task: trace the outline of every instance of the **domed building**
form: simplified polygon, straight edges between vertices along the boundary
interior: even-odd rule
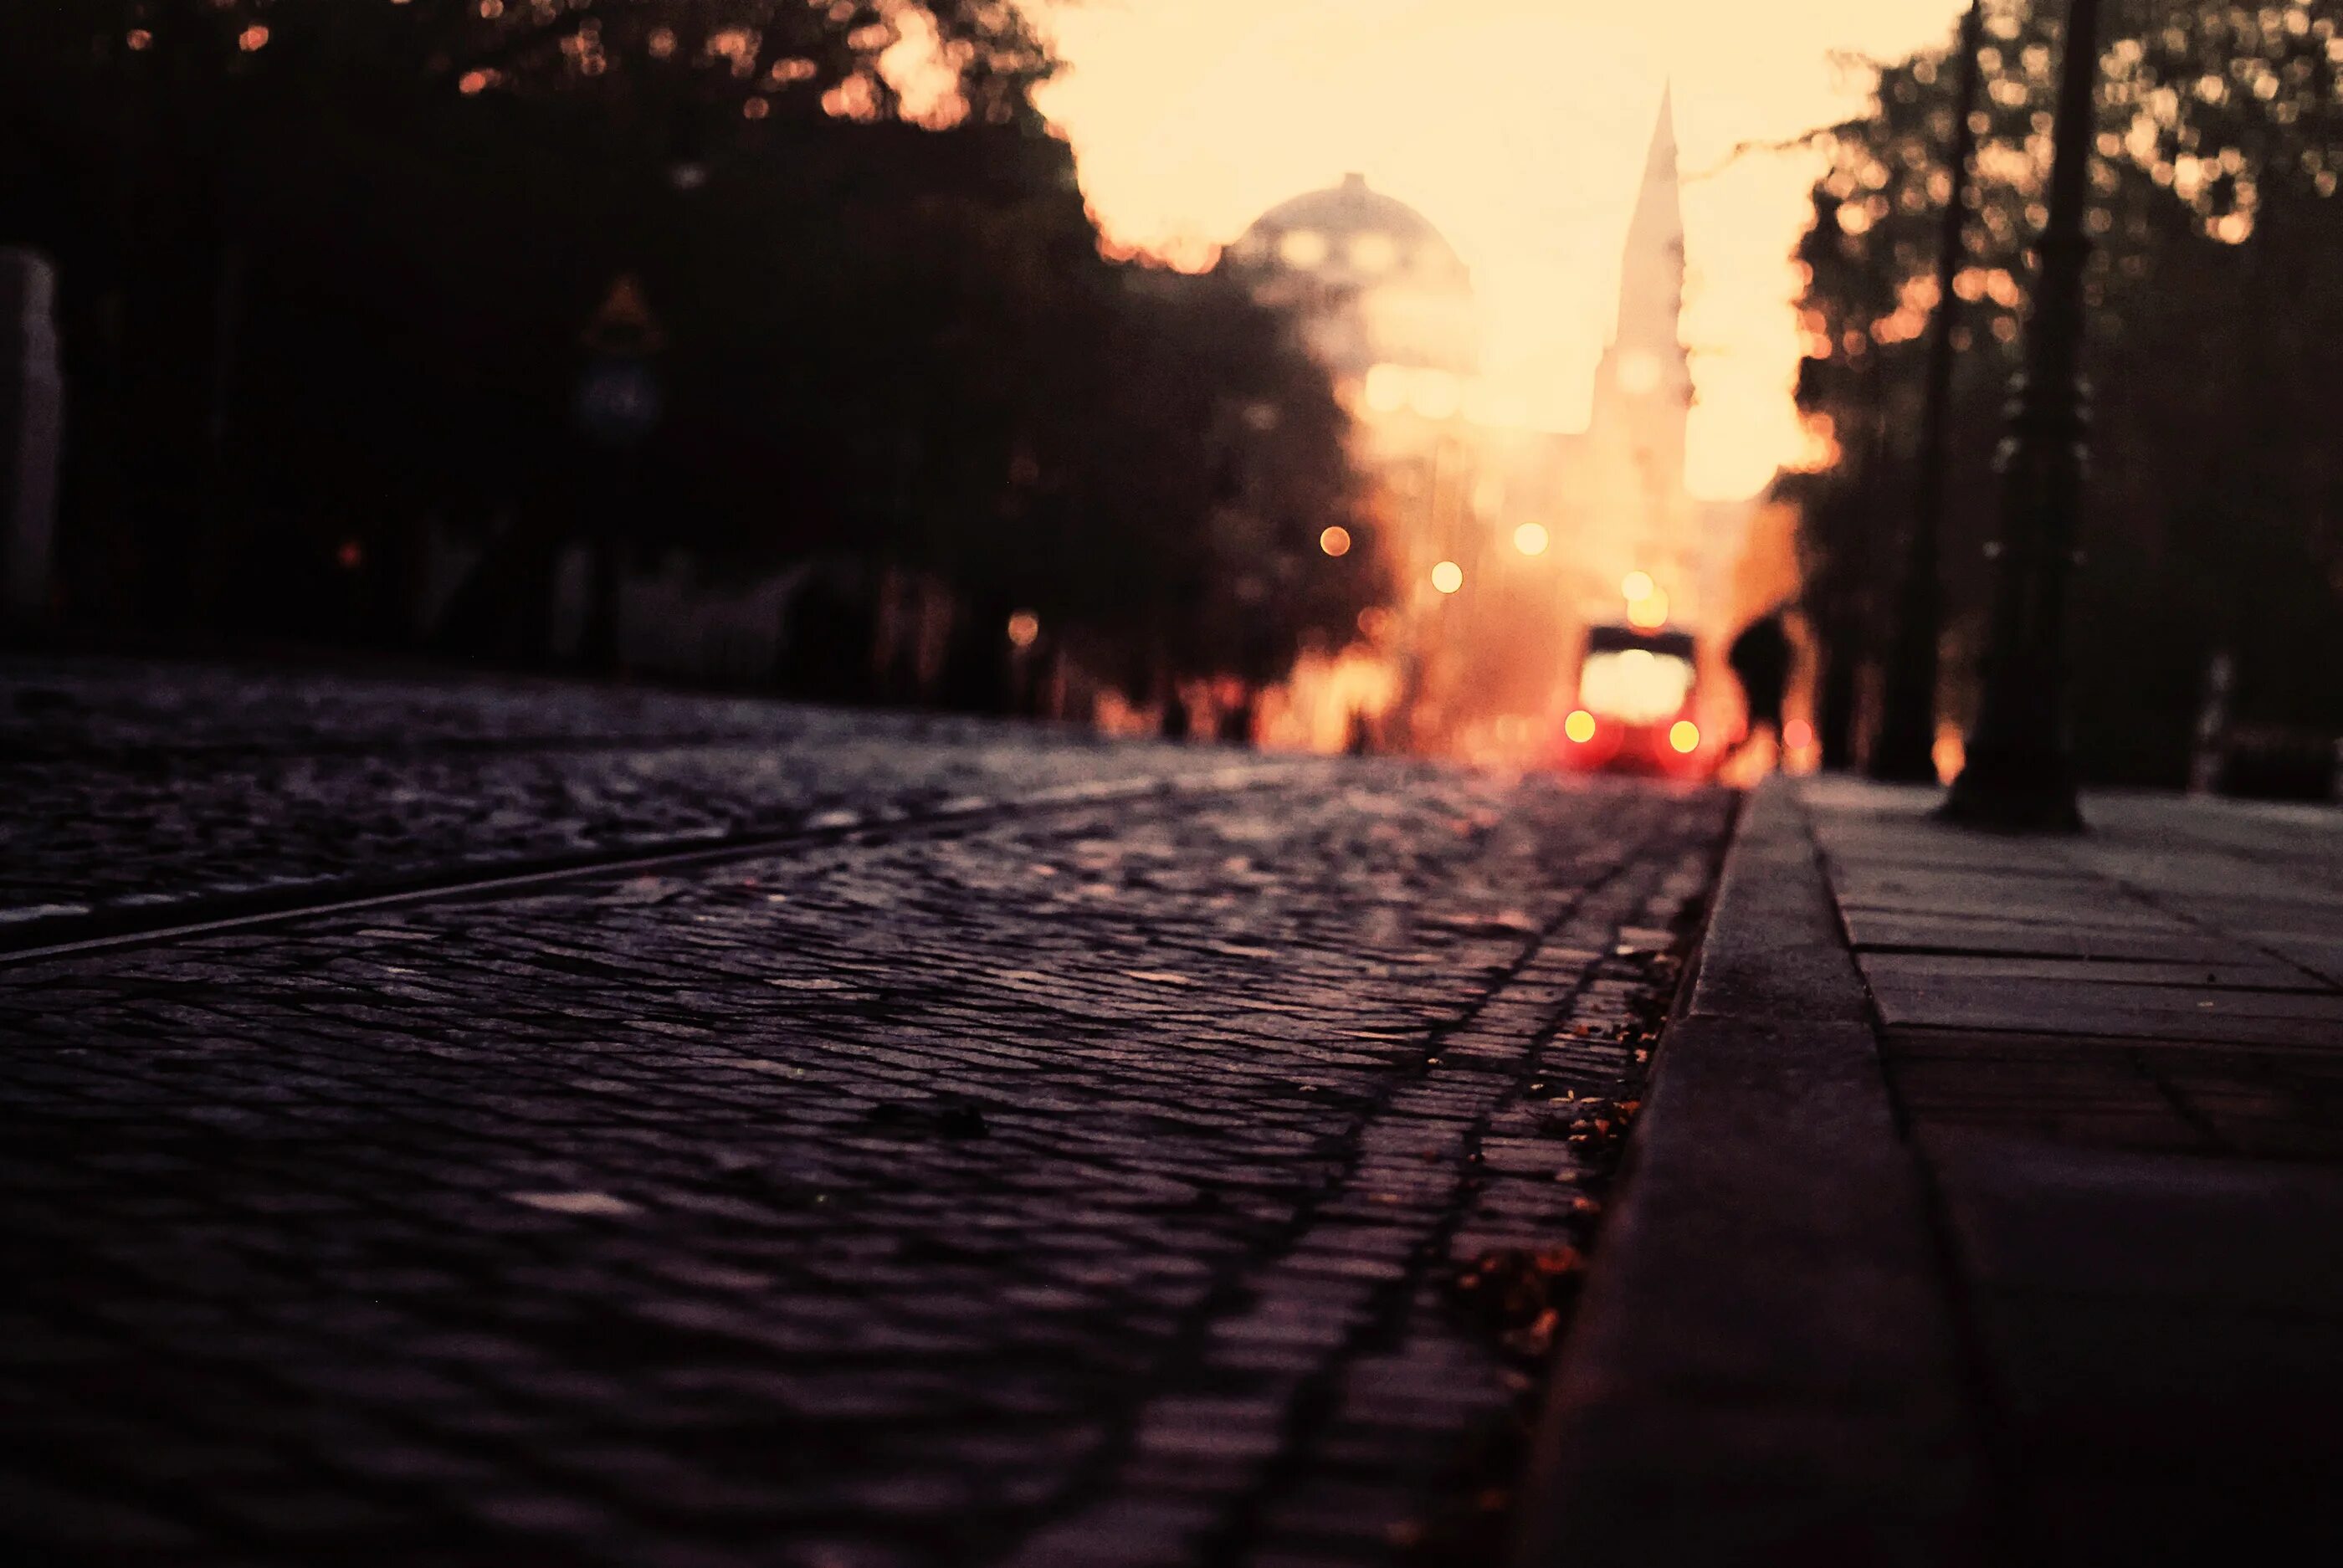
[[[1385,746],[1439,746],[1453,686],[1464,676],[1459,639],[1432,633],[1443,595],[1423,587],[1438,566],[1467,553],[1479,454],[1462,414],[1480,362],[1477,306],[1470,271],[1444,236],[1423,215],[1352,174],[1337,185],[1287,200],[1261,216],[1222,253],[1222,270],[1242,283],[1259,302],[1291,312],[1312,355],[1332,373],[1343,403],[1364,416],[1358,447],[1380,498],[1379,554],[1408,588],[1395,622],[1336,659],[1304,659],[1282,699],[1298,719],[1295,738],[1323,748],[1362,720],[1374,723]]]
[[[1478,367],[1478,333],[1471,273],[1439,230],[1412,206],[1370,188],[1363,176],[1352,173],[1337,186],[1291,198],[1264,213],[1223,253],[1222,267],[1249,281],[1256,299],[1300,312],[1314,354],[1339,377],[1363,382],[1378,365],[1393,365],[1469,377]]]
[[[1680,327],[1685,263],[1672,106],[1664,94],[1624,241],[1614,328],[1596,368],[1588,428],[1563,433],[1482,419],[1475,387],[1481,346],[1471,273],[1450,244],[1423,215],[1354,176],[1271,207],[1224,251],[1222,265],[1262,303],[1292,310],[1304,340],[1363,420],[1359,452],[1383,497],[1383,551],[1404,585],[1390,652],[1396,699],[1384,736],[1393,745],[1487,752],[1486,737],[1534,737],[1551,728],[1576,686],[1575,655],[1587,626],[1626,620],[1693,631],[1712,645],[1725,632],[1722,576],[1736,555],[1749,508],[1695,503],[1684,487],[1685,436],[1694,386]],[[1644,585],[1637,601],[1622,596],[1629,583]]]

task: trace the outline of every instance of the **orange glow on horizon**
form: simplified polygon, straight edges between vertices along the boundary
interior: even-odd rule
[[[1043,90],[1041,106],[1075,146],[1084,193],[1113,246],[1199,270],[1270,206],[1357,171],[1438,225],[1472,269],[1488,349],[1467,412],[1503,407],[1505,424],[1561,430],[1584,427],[1595,363],[1613,326],[1622,245],[1663,85],[1672,79],[1690,270],[1684,326],[1698,391],[1691,425],[1687,483],[1698,497],[1740,498],[1759,490],[1778,467],[1813,461],[1815,447],[1790,402],[1803,335],[1790,305],[1799,280],[1788,255],[1805,221],[1820,153],[1730,156],[1740,143],[1780,141],[1849,116],[1868,95],[1867,75],[1833,67],[1832,52],[1891,58],[1949,39],[1960,0],[1806,0],[1795,9],[1704,0],[1664,7],[1556,7],[1544,0],[1496,0],[1464,13],[1435,0],[1132,0],[1121,5],[1052,5],[1045,13],[1069,68]],[[1417,389],[1387,377],[1366,397],[1386,412],[1415,405]],[[1447,388],[1424,387],[1428,418],[1457,413]]]

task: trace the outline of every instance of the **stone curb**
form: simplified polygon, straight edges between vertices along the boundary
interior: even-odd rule
[[[1980,1465],[1964,1358],[1919,1163],[1896,1124],[1862,987],[1794,784],[1776,778],[1753,792],[1729,849],[1687,1001],[1669,1028],[1577,1321],[1554,1375],[1525,1485],[1513,1566],[1831,1563],[1937,1565],[1977,1560]]]

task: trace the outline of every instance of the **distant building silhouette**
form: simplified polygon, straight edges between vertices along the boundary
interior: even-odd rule
[[[1337,186],[1292,198],[1263,213],[1227,251],[1226,263],[1254,276],[1257,299],[1302,312],[1312,353],[1340,377],[1363,384],[1381,364],[1467,377],[1479,369],[1478,324],[1470,271],[1434,226],[1408,205],[1371,188],[1363,176],[1353,173]]]
[[[1549,719],[1585,625],[1626,618],[1623,583],[1650,579],[1637,612],[1715,642],[1729,631],[1732,572],[1754,505],[1695,502],[1685,487],[1686,433],[1695,389],[1680,325],[1687,268],[1671,97],[1664,93],[1624,246],[1615,323],[1595,371],[1589,424],[1584,432],[1542,432],[1506,419],[1479,396],[1480,338],[1470,271],[1433,224],[1357,176],[1271,207],[1227,248],[1222,265],[1248,281],[1257,299],[1298,310],[1306,339],[1366,427],[1368,454],[1385,498],[1386,549],[1403,588],[1400,635],[1393,639],[1402,737],[1427,749],[1504,749],[1506,734],[1526,740]],[[1443,594],[1432,575],[1444,562],[1462,571],[1463,588]],[[1318,744],[1341,725],[1311,720]]]
[[[1691,624],[1704,607],[1695,568],[1700,553],[1684,480],[1686,434],[1694,391],[1689,357],[1679,331],[1686,266],[1671,97],[1664,94],[1624,245],[1614,330],[1597,367],[1589,427],[1576,455],[1574,498],[1585,515],[1574,540],[1580,550],[1607,558],[1585,561],[1609,587],[1637,569],[1648,573],[1669,599],[1672,619]]]

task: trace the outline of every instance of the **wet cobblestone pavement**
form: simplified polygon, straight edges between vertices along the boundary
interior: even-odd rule
[[[842,811],[912,813],[970,797],[1015,800],[1046,789],[1137,777],[1190,777],[1229,766],[1230,755],[1206,749],[1104,743],[1068,732],[1037,747],[1030,731],[949,718],[850,712],[770,702],[607,690],[553,680],[484,683],[449,689],[403,680],[259,675],[208,668],[139,679],[141,666],[0,661],[0,930],[116,909],[171,905],[223,894],[372,883],[424,870],[665,844],[821,822]]]
[[[42,785],[3,806],[12,884],[63,902],[157,888],[198,900],[268,849],[274,876],[317,881],[562,834],[840,808],[899,823],[658,874],[591,874],[514,892],[339,913],[0,967],[0,1536],[28,1563],[1361,1564],[1462,1559],[1505,1504],[1503,1452],[1595,1210],[1593,1193],[1727,817],[1721,794],[1491,778],[1393,762],[1294,762],[1220,787],[1087,801],[1064,785],[1205,777],[1255,759],[1208,748],[1111,747],[1029,730],[660,698],[618,717],[580,689],[552,704],[329,682],[266,703],[215,675],[207,752],[65,744],[56,717],[78,703],[85,736],[146,724],[64,670],[8,769]],[[585,801],[555,827],[528,797],[452,825],[397,792],[463,801],[518,764]],[[223,849],[203,815],[139,816],[136,792],[206,801],[249,837]],[[381,822],[362,855],[311,826],[340,812]],[[312,799],[239,784],[264,749],[274,777],[322,779]],[[76,792],[125,803],[78,827],[43,815]],[[958,818],[920,809],[975,789],[1002,809]]]

